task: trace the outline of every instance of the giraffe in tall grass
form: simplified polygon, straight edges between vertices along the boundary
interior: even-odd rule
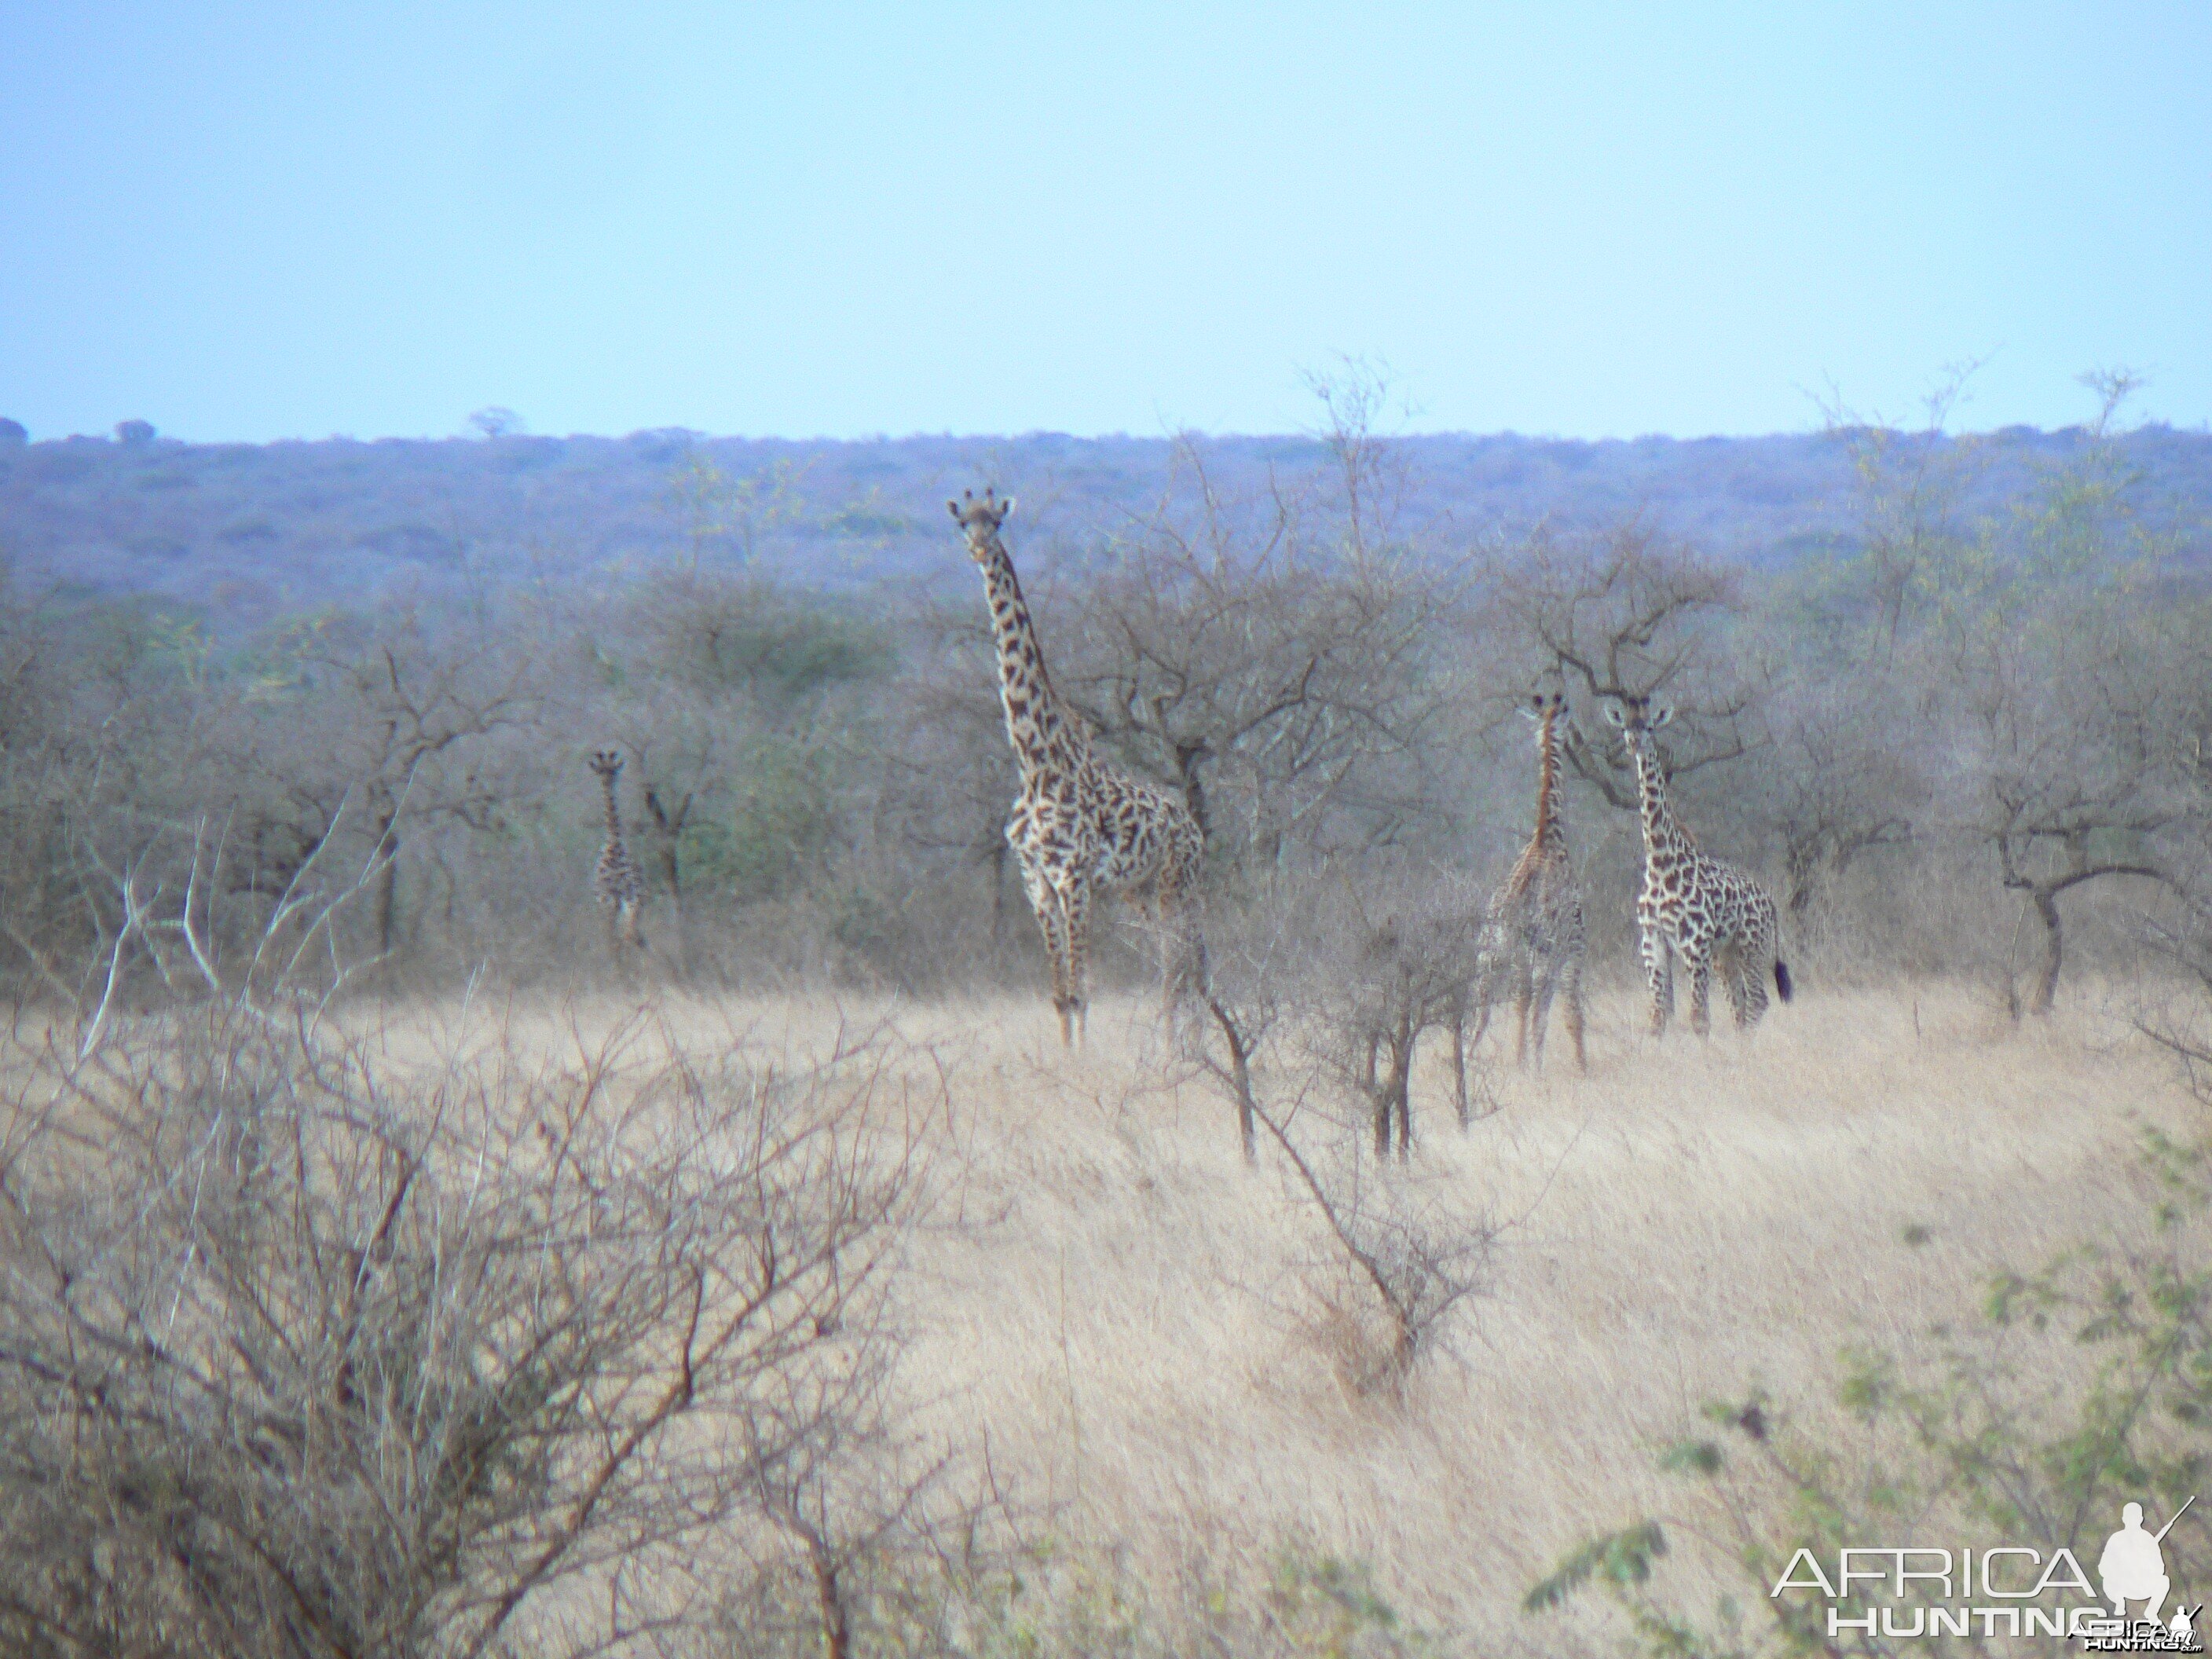
[[[1154,786],[1121,776],[1095,756],[1084,718],[1063,702],[1050,682],[1042,650],[1000,532],[1015,503],[988,490],[948,504],[983,579],[992,619],[1006,726],[1022,781],[1005,834],[1020,865],[1027,896],[1040,926],[1050,963],[1052,999],[1066,1044],[1084,1035],[1088,944],[1092,901],[1102,893],[1126,893],[1151,902],[1162,939],[1164,1012],[1172,1025],[1205,991],[1206,963],[1199,884],[1204,854],[1203,834],[1188,807]]]
[[[1587,950],[1587,925],[1569,854],[1560,796],[1557,724],[1566,708],[1564,694],[1534,695],[1523,714],[1534,723],[1539,762],[1534,830],[1514,866],[1491,899],[1476,976],[1473,1042],[1480,1042],[1500,993],[1510,988],[1516,1000],[1516,1064],[1525,1065],[1532,1048],[1540,1070],[1546,1029],[1554,994],[1564,994],[1564,1018],[1578,1070],[1586,1071],[1583,977]]]
[[[1778,914],[1773,899],[1756,880],[1738,868],[1704,854],[1672,811],[1655,734],[1672,720],[1670,706],[1650,707],[1647,697],[1634,696],[1606,704],[1607,721],[1622,731],[1638,773],[1641,822],[1645,848],[1645,876],[1637,907],[1642,957],[1651,995],[1650,1030],[1655,1036],[1662,1034],[1674,1010],[1674,963],[1678,957],[1691,976],[1691,1026],[1701,1037],[1710,1033],[1709,993],[1711,973],[1718,962],[1739,1030],[1749,1030],[1769,1006],[1765,979],[1771,971],[1778,996],[1786,1003],[1793,995],[1792,976],[1778,953]]]
[[[620,751],[603,750],[593,752],[589,762],[590,769],[601,780],[605,800],[606,837],[593,869],[593,893],[608,918],[611,947],[619,951],[623,946],[641,950],[645,946],[639,920],[644,890],[640,869],[627,847],[623,833],[617,788],[624,762]]]

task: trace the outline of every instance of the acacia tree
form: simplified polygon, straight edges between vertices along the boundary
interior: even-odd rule
[[[1397,811],[1386,763],[1414,764],[1450,710],[1440,660],[1453,623],[1463,618],[1474,566],[1404,523],[1409,472],[1401,450],[1376,428],[1389,391],[1380,375],[1357,363],[1311,382],[1325,419],[1313,439],[1324,465],[1240,493],[1224,489],[1209,471],[1201,444],[1188,434],[1176,442],[1168,487],[1149,511],[1109,536],[1079,589],[1055,608],[1075,623],[1054,663],[1056,682],[1108,742],[1176,781],[1211,842],[1232,860],[1275,865],[1291,841],[1315,834],[1333,812],[1347,813],[1355,838],[1387,838]]]
[[[1869,659],[1891,668],[1920,613],[1936,605],[1963,562],[1971,556],[1978,536],[1964,516],[1966,493],[1984,471],[1988,453],[1979,440],[1954,435],[1948,428],[1979,363],[1970,362],[1948,368],[1922,401],[1920,424],[1912,431],[1855,412],[1834,398],[1824,405],[1826,432],[1850,458],[1853,486],[1855,544],[1844,557],[1819,562],[1822,576],[1838,601],[1843,635]]]
[[[435,626],[412,607],[378,623],[336,627],[319,633],[298,654],[298,677],[282,701],[313,720],[307,744],[298,744],[296,729],[258,720],[260,762],[279,780],[298,810],[296,859],[304,860],[337,827],[343,803],[357,797],[368,817],[371,856],[382,866],[373,909],[376,951],[388,958],[397,944],[403,818],[450,821],[487,832],[512,797],[510,783],[487,770],[488,748],[480,740],[532,720],[543,693],[537,659],[527,649],[485,652],[477,634],[453,626]]]
[[[1723,630],[1740,611],[1740,578],[1632,523],[1595,538],[1565,540],[1541,530],[1501,576],[1495,601],[1504,630],[1516,641],[1516,653],[1539,673],[1555,673],[1568,685],[1571,705],[1586,713],[1607,699],[1663,695],[1689,718],[1682,727],[1695,737],[1666,750],[1669,776],[1680,780],[1737,760],[1760,741],[1751,718],[1759,687],[1729,659]],[[1615,808],[1634,811],[1639,803],[1636,775],[1622,746],[1607,736],[1594,743],[1591,733],[1604,727],[1577,719],[1565,728],[1560,749],[1576,772]],[[1516,684],[1507,693],[1516,702],[1523,687]]]
[[[1994,630],[1977,641],[1960,665],[1969,684],[1963,704],[1970,737],[1971,817],[1995,854],[2002,885],[2019,895],[2041,927],[2042,950],[2026,1003],[2027,1012],[2047,1015],[2053,1005],[2065,954],[2062,897],[2091,882],[2118,876],[2165,879],[2156,838],[2185,816],[2186,799],[2179,788],[2177,678],[2197,672],[2186,641],[2160,637],[2151,619],[2132,616],[2123,623],[2073,613],[2018,637]]]
[[[1904,848],[1923,831],[1932,791],[1926,750],[1930,728],[1918,694],[1890,676],[1838,667],[1832,675],[1775,674],[1773,689],[1762,701],[1760,725],[1768,744],[1767,761],[1742,779],[1739,799],[1782,847],[1785,910],[1802,917],[1865,856],[1880,849]]]
[[[2186,816],[2191,798],[2186,787],[2204,678],[2200,616],[2189,604],[2146,605],[2138,587],[2165,548],[2136,511],[2136,476],[2117,445],[2116,416],[2138,382],[2123,371],[2083,377],[2101,403],[2073,459],[2051,473],[1949,607],[1940,636],[1959,695],[1966,738],[1958,758],[1965,824],[1992,849],[2000,880],[2039,921],[2042,949],[2025,1006],[2033,1014],[2051,1012],[2065,957],[2062,897],[2094,881],[2125,877],[2166,880],[2158,841]],[[2021,1009],[2008,969],[2008,1004]]]

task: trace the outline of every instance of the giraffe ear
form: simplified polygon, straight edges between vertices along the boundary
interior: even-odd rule
[[[1653,729],[1662,727],[1673,719],[1674,710],[1670,704],[1662,704],[1649,715],[1647,723]]]
[[[1603,706],[1605,718],[1610,725],[1617,728],[1624,728],[1626,724],[1625,714],[1618,702],[1608,700]]]
[[[1016,504],[1016,498],[1011,495],[1004,499],[1000,505],[1000,521],[1012,515]]]
[[[949,500],[947,503],[949,514],[957,523],[961,519],[961,507],[957,501]]]

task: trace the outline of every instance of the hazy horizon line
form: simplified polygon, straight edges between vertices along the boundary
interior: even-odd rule
[[[639,427],[623,432],[580,430],[556,433],[515,429],[492,434],[467,433],[381,434],[366,438],[340,430],[317,436],[288,435],[264,439],[182,436],[154,426],[154,436],[141,444],[183,447],[274,447],[289,445],[489,444],[512,441],[627,441],[642,438],[682,438],[696,442],[856,446],[923,442],[971,444],[1047,439],[1082,443],[1171,443],[1193,439],[1211,442],[1327,442],[1328,433],[1310,429],[1214,432],[1191,427],[1152,434],[1120,430],[1080,434],[1045,427],[1007,432],[915,431],[851,434],[718,432],[678,425]],[[1881,431],[1958,441],[2021,434],[2049,438],[2090,429],[2085,421],[2046,428],[2028,422],[1937,430],[1869,420],[1830,426],[1751,431],[1587,435],[1504,428],[1389,431],[1376,434],[1387,441],[1505,440],[1585,445],[1760,441],[1777,439],[1817,438],[1851,432]],[[132,447],[119,434],[128,419],[105,432],[75,431],[46,438],[27,431],[25,447],[85,442]],[[2148,418],[2119,429],[2119,434],[2152,431],[2212,438],[2212,420],[2186,427],[2162,418]]]

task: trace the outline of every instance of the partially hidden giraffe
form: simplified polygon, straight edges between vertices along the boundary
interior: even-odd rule
[[[1607,720],[1623,732],[1638,773],[1646,872],[1637,907],[1643,961],[1651,994],[1651,1032],[1662,1034],[1674,1012],[1674,962],[1678,956],[1691,976],[1691,1025],[1701,1036],[1709,1034],[1709,982],[1713,966],[1719,960],[1737,1025],[1746,1030],[1763,1016],[1768,1005],[1765,979],[1771,970],[1778,995],[1787,1003],[1793,994],[1792,976],[1778,953],[1778,915],[1773,899],[1754,878],[1734,866],[1704,854],[1672,812],[1654,733],[1673,718],[1670,706],[1651,708],[1646,697],[1627,697],[1606,704]]]
[[[1095,756],[1085,721],[1060,699],[1048,678],[1042,652],[1000,531],[1015,502],[988,490],[948,504],[984,580],[994,629],[1006,726],[1020,769],[1021,785],[1004,834],[1018,859],[1050,962],[1051,994],[1066,1044],[1084,1034],[1089,921],[1095,896],[1117,892],[1151,901],[1162,941],[1164,1011],[1171,1024],[1205,989],[1206,967],[1199,884],[1205,854],[1202,830],[1188,808],[1160,789],[1120,775]]]
[[[1539,760],[1534,830],[1516,862],[1491,899],[1477,969],[1474,997],[1476,1023],[1470,1042],[1480,1042],[1501,991],[1510,986],[1516,1001],[1516,1065],[1525,1064],[1531,1047],[1540,1070],[1546,1028],[1554,993],[1565,994],[1564,1018],[1578,1070],[1586,1071],[1583,977],[1587,950],[1587,925],[1569,854],[1560,796],[1557,724],[1566,708],[1564,694],[1534,695],[1524,714],[1534,723]]]
[[[590,769],[599,777],[604,790],[607,837],[594,866],[593,884],[596,897],[608,915],[611,945],[644,948],[640,922],[643,890],[641,871],[628,848],[623,835],[616,785],[625,763],[618,750],[595,750],[589,761]]]

